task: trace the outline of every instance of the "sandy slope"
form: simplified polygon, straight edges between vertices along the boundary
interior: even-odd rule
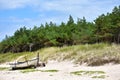
[[[36,69],[43,70],[50,70],[55,69],[60,71],[56,72],[40,72],[40,71],[25,73],[21,73],[20,70],[10,71],[0,71],[0,80],[120,80],[120,64],[116,65],[108,65],[93,67],[89,67],[85,66],[75,65],[68,61],[60,62],[50,61],[47,65],[46,67],[42,68],[38,68]],[[80,76],[72,74],[69,73],[75,71],[80,71],[78,70],[91,71],[104,71],[105,73],[105,79],[96,78],[94,79],[89,76],[86,75]],[[3,67],[6,65],[1,65],[1,67]]]

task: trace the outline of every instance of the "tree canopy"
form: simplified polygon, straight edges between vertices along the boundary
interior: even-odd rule
[[[71,15],[70,15],[68,20],[67,23],[61,22],[61,24],[59,25],[55,25],[57,24],[52,22],[48,23],[47,22],[43,25],[42,23],[39,27],[35,25],[33,29],[27,29],[25,26],[21,28],[16,31],[15,32],[13,36],[7,36],[6,34],[6,38],[1,42],[0,43],[0,53],[12,52],[17,53],[15,52],[32,51],[45,47],[56,46],[62,47],[60,46],[68,45],[85,44],[90,44],[94,43],[103,42],[114,43],[112,42],[119,44],[120,42],[120,6],[115,6],[111,13],[103,14],[97,17],[94,21],[95,22],[87,22],[87,19],[86,21],[85,17],[76,19],[78,20],[77,21],[76,23]]]

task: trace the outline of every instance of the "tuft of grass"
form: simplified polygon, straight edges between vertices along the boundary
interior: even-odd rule
[[[71,74],[78,75],[83,75],[81,74],[85,71],[74,71],[76,72],[71,72]]]
[[[105,75],[101,75],[99,76],[93,76],[90,78],[97,78],[104,79],[105,77]]]
[[[26,73],[39,71],[42,72],[58,72],[58,70],[42,70],[30,69],[24,69],[26,70],[21,70],[22,73]]]
[[[0,67],[0,71],[10,70],[8,68],[4,67]]]
[[[42,72],[58,72],[58,70],[39,70]]]
[[[49,76],[53,76],[51,73]]]
[[[71,72],[71,74],[80,75],[87,75],[100,74],[105,74],[105,72],[101,71],[74,71],[76,72]]]
[[[22,74],[23,73],[35,72],[39,70],[34,69],[24,69],[26,70],[21,70]]]
[[[101,79],[105,78],[105,72],[103,71],[81,71],[83,70],[79,71],[71,72],[71,74],[82,76],[86,75],[86,76],[93,78],[103,78]],[[91,77],[91,76],[92,76],[93,77]]]

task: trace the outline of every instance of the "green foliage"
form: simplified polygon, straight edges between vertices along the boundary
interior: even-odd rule
[[[40,27],[36,26],[35,25],[33,29],[27,29],[25,26],[19,29],[15,32],[13,36],[6,36],[6,38],[1,42],[0,43],[0,53],[13,52],[15,53],[27,51],[33,51],[37,50],[41,48],[53,46],[61,46],[59,47],[66,45],[86,44],[91,44],[99,42],[118,43],[119,45],[120,41],[120,6],[116,7],[115,7],[111,13],[103,14],[99,16],[99,17],[94,20],[94,22],[87,22],[87,21],[84,16],[82,19],[78,18],[76,24],[72,16],[70,15],[68,20],[67,23],[62,22],[60,25],[56,25],[56,24],[52,22],[48,23],[46,21],[45,25],[41,24]]]
[[[119,45],[120,41],[120,16],[119,18],[120,14],[120,6],[116,7],[115,7],[112,12],[113,13],[107,13],[107,15],[103,14],[96,19],[95,22],[96,30],[95,31],[96,41],[99,42],[108,42],[112,43],[110,42],[118,43]]]

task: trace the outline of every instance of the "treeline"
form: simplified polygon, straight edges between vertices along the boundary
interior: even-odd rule
[[[115,6],[111,13],[103,14],[98,17],[94,22],[87,22],[84,16],[82,19],[78,18],[76,23],[70,14],[68,21],[66,22],[68,23],[61,22],[61,24],[60,25],[56,25],[56,24],[52,22],[43,24],[42,23],[39,27],[35,25],[33,29],[28,29],[25,27],[21,28],[15,32],[13,36],[6,36],[6,37],[0,44],[0,53],[13,52],[15,52],[32,51],[45,47],[54,46],[58,46],[60,47],[66,45],[87,44],[86,43],[90,44],[104,42],[112,43],[116,43],[119,44],[120,42],[120,6],[116,7]]]

